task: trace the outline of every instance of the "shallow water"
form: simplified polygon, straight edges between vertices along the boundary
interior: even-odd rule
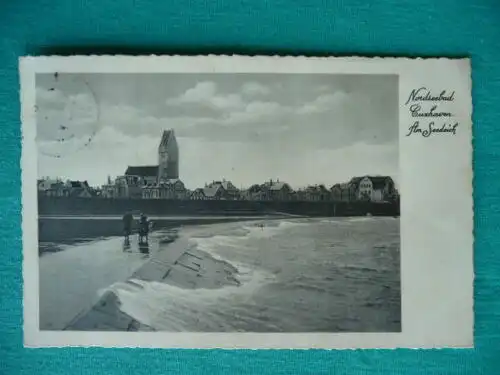
[[[63,329],[73,317],[97,301],[100,291],[118,281],[127,279],[134,271],[148,260],[148,256],[137,251],[128,251],[123,246],[123,238],[110,238],[90,240],[74,244],[41,243],[39,251],[41,255],[39,259],[39,312],[41,329],[54,330]]]

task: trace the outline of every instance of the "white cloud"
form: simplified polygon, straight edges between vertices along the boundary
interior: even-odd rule
[[[319,96],[314,100],[310,102],[305,104],[297,109],[297,114],[307,114],[320,113],[330,111],[338,107],[343,105],[349,98],[348,94],[338,91],[333,94],[323,94]]]
[[[217,90],[215,82],[198,82],[196,86],[188,90],[178,98],[171,100],[175,103],[199,103],[210,100],[215,94]]]
[[[223,122],[224,125],[230,125],[259,122],[272,118],[282,116],[290,113],[291,109],[275,102],[254,101],[249,103],[243,108],[241,110],[232,112],[227,115]]]
[[[194,87],[189,89],[183,94],[178,97],[167,99],[166,104],[171,105],[196,104],[220,110],[225,110],[242,107],[245,104],[239,94],[218,94],[216,84],[212,82],[206,81],[198,83]]]
[[[269,88],[261,84],[254,82],[248,82],[244,84],[243,85],[241,91],[243,95],[252,96],[265,95],[269,95],[271,91]]]
[[[210,123],[212,119],[200,117],[179,116],[175,117],[158,117],[132,106],[120,105],[103,107],[99,122],[101,127],[112,126],[127,135],[139,136],[140,135],[146,135],[159,137],[163,130],[173,128],[179,133],[194,126],[206,123]]]
[[[224,95],[214,96],[212,97],[210,102],[209,103],[213,106],[221,110],[231,109],[236,108],[241,108],[244,104],[244,103],[239,95],[235,94],[230,94],[228,95]]]

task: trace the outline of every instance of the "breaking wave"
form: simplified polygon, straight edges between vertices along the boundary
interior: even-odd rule
[[[271,274],[257,270],[250,272],[238,272],[239,280],[243,283],[239,286],[230,285],[215,289],[200,288],[196,289],[187,289],[164,283],[132,279],[126,282],[119,282],[101,291],[100,296],[110,291],[116,295],[120,302],[120,310],[129,315],[143,324],[156,330],[179,331],[189,331],[194,326],[199,326],[204,330],[226,330],[231,328],[231,321],[221,310],[221,306],[225,306],[226,312],[234,311],[230,306],[246,306],[251,309],[255,307],[251,297],[262,286],[274,280]]]

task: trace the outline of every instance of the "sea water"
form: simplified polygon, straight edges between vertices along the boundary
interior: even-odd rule
[[[62,321],[68,320],[77,307],[66,307],[64,316],[54,307],[54,303],[80,305],[92,295],[112,289],[122,302],[121,310],[156,330],[177,331],[236,332],[397,332],[401,330],[400,253],[399,218],[362,217],[357,218],[296,219],[226,223],[186,227],[179,231],[180,240],[186,241],[190,246],[235,266],[241,286],[227,286],[217,289],[185,289],[164,283],[135,280],[133,285],[123,282],[146,260],[138,254],[125,254],[116,246],[111,246],[116,239],[107,239],[108,247],[99,242],[100,253],[91,245],[72,246],[68,249],[42,257],[40,267],[41,289],[41,321],[55,328]],[[56,277],[59,268],[77,264],[81,272],[64,271]],[[93,280],[89,286],[86,277]],[[50,285],[57,290],[49,291]],[[78,301],[72,296],[79,295]]]

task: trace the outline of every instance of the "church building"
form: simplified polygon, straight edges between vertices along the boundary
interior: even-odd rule
[[[164,131],[158,148],[158,165],[144,166],[129,166],[127,169],[123,178],[127,181],[127,185],[133,185],[142,186],[179,179],[179,149],[173,129]]]

